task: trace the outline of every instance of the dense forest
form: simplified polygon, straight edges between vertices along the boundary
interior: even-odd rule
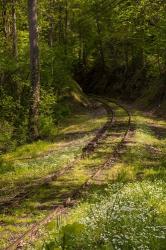
[[[134,101],[142,96],[145,104],[162,105],[166,95],[166,50],[165,46],[166,40],[166,21],[165,0],[127,1],[98,0],[94,1],[69,0],[45,1],[29,1],[29,6],[25,2],[1,0],[0,31],[1,36],[0,47],[0,83],[1,133],[1,150],[14,147],[16,143],[22,144],[39,136],[48,137],[54,123],[69,112],[68,106],[61,105],[61,100],[75,91],[79,91],[78,83],[86,93],[98,93]],[[31,44],[31,59],[29,59],[29,48]],[[35,128],[33,122],[39,123]],[[31,60],[31,74],[29,65]]]
[[[122,249],[165,250],[165,208],[164,183],[166,163],[165,159],[166,149],[166,23],[166,0],[29,0],[25,1],[15,0],[0,0],[0,168],[0,249],[21,249],[70,250],[103,249],[107,250]],[[41,236],[32,230],[31,239],[35,238],[35,243],[24,247],[23,238],[17,239],[37,222],[39,227],[47,224],[50,223]],[[68,219],[64,221],[62,205],[66,213],[66,207],[74,207]],[[56,222],[51,220],[54,216],[48,214],[52,208],[60,209]],[[38,222],[45,217],[44,222]]]

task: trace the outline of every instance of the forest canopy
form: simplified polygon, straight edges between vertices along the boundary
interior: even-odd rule
[[[10,0],[0,0],[0,7],[0,94],[0,108],[1,112],[0,121],[0,151],[12,149],[17,145],[39,138],[48,138],[56,133],[54,125],[70,113],[70,108],[67,102],[63,99],[70,96],[82,96],[82,89],[87,93],[95,93],[102,94],[106,93],[110,96],[114,96],[134,101],[141,97],[146,105],[153,104],[162,106],[166,98],[166,4],[164,0],[69,0],[29,1]],[[33,57],[34,53],[38,58],[36,62]],[[32,47],[36,38],[36,48]],[[31,58],[29,54],[29,48],[31,48]],[[33,81],[39,82],[37,87]],[[34,23],[33,14],[36,22]]]

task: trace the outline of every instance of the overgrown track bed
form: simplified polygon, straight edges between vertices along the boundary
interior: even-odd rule
[[[7,250],[20,248],[24,248],[24,242],[29,241],[29,239],[34,239],[38,231],[45,225],[54,218],[57,218],[58,216],[62,216],[69,212],[71,207],[75,206],[78,202],[80,197],[82,196],[82,192],[86,189],[90,188],[91,182],[95,180],[101,173],[104,169],[112,167],[118,157],[118,153],[123,144],[124,143],[130,129],[131,123],[131,117],[128,111],[124,108],[116,103],[111,102],[111,104],[108,100],[104,100],[99,97],[100,102],[101,102],[105,105],[112,115],[111,119],[102,129],[96,136],[96,141],[94,140],[88,144],[86,148],[84,148],[82,158],[90,154],[90,155],[94,153],[99,146],[99,149],[103,139],[107,140],[106,139],[106,131],[107,133],[107,137],[112,137],[111,131],[109,131],[112,125],[112,130],[117,130],[121,129],[122,131],[115,137],[120,137],[118,141],[111,152],[107,156],[103,163],[98,166],[94,169],[86,180],[80,186],[75,189],[71,190],[70,194],[67,192],[60,204],[57,205],[45,218],[38,222],[34,225],[27,231],[15,240],[5,249]],[[115,107],[117,109],[121,109],[127,118],[125,122],[123,121],[124,117],[116,117],[116,112],[114,111]],[[110,134],[109,136],[108,131]],[[109,144],[108,147],[109,149]]]
[[[12,206],[12,207],[17,206],[20,202],[36,192],[37,188],[42,185],[46,185],[52,182],[52,181],[56,181],[59,177],[65,174],[69,171],[77,164],[81,161],[80,160],[88,156],[93,153],[99,142],[99,141],[103,140],[106,135],[107,130],[111,127],[114,120],[114,114],[111,108],[107,108],[109,106],[102,102],[101,103],[99,99],[97,101],[101,104],[106,111],[107,113],[107,117],[108,121],[106,123],[103,127],[99,129],[94,137],[82,150],[82,154],[72,161],[64,167],[61,169],[52,174],[45,177],[40,180],[36,181],[33,185],[25,187],[22,191],[16,194],[12,197],[6,200],[7,201],[0,202],[0,211],[1,211],[7,207]],[[16,159],[23,161],[21,160],[33,159],[28,157],[26,158]],[[42,157],[41,155],[36,157],[37,158]],[[34,191],[32,191],[32,186],[33,188]]]
[[[124,134],[122,136],[121,140],[118,142],[110,156],[105,162],[98,167],[98,169],[84,185],[84,187],[86,187],[90,185],[92,181],[94,181],[100,174],[104,169],[110,168],[114,165],[120,154],[119,153],[124,144],[125,141],[131,128],[131,115],[129,111],[122,105],[114,101],[111,101],[111,103],[113,103],[118,106],[126,112],[128,119],[127,123],[126,124],[126,128]],[[110,101],[110,100],[108,97],[107,99],[105,98],[106,99],[102,101],[105,103],[106,103]],[[118,124],[116,123],[119,121],[115,120],[115,125],[114,123],[115,129]]]

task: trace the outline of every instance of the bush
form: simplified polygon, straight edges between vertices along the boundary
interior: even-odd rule
[[[58,134],[58,124],[60,120],[61,120],[69,114],[69,108],[64,104],[66,103],[58,101],[58,99],[56,94],[55,94],[53,89],[50,89],[50,91],[42,90],[41,95],[40,114],[40,121],[39,132],[41,137],[50,139]]]
[[[44,115],[43,113],[40,117],[40,127],[39,125],[40,136],[43,138],[47,138],[49,139],[57,135],[58,129],[55,125],[55,123],[53,117]]]
[[[14,149],[16,145],[16,143],[12,138],[14,127],[8,122],[4,120],[5,121],[0,121],[0,153],[8,151]]]
[[[1,119],[3,119],[13,121],[15,119],[16,115],[16,104],[12,96],[6,94],[2,87],[0,87],[0,105],[1,115]]]

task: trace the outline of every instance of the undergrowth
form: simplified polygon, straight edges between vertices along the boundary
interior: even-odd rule
[[[87,173],[83,167],[78,164],[73,170],[54,181],[51,179],[50,183],[45,183],[50,177],[55,175],[57,171],[61,170],[70,164],[75,161],[76,157],[80,156],[82,152],[82,148],[94,137],[99,128],[101,128],[106,122],[108,118],[104,109],[99,105],[97,109],[86,109],[78,105],[73,112],[73,115],[58,125],[59,130],[58,134],[53,141],[39,141],[32,144],[20,146],[15,151],[4,154],[0,157],[0,249],[3,249],[10,240],[10,235],[13,235],[12,238],[17,238],[20,234],[24,232],[35,223],[45,217],[53,207],[61,202],[65,194],[82,185],[87,180]],[[20,202],[16,197],[17,202],[12,202],[3,207],[3,203],[12,200],[15,196],[20,195],[21,192]],[[24,198],[24,193],[27,194]]]
[[[109,249],[107,250],[116,249],[164,249],[165,243],[166,243],[165,239],[166,227],[164,226],[166,221],[164,217],[166,204],[165,187],[165,183],[161,181],[156,181],[153,183],[149,181],[140,182],[125,184],[117,184],[109,186],[105,191],[105,195],[98,197],[96,202],[93,204],[78,207],[73,217],[73,221],[61,227],[58,234],[54,233],[50,236],[50,241],[44,244],[44,249],[48,250],[59,249],[59,250],[66,249],[70,250],[89,249]]]
[[[121,159],[115,164],[114,168],[107,170],[104,176],[108,178],[102,183],[94,183],[85,200],[81,202],[79,207],[72,211],[68,219],[64,220],[59,229],[53,221],[48,227],[49,237],[47,236],[43,246],[39,245],[39,249],[43,248],[46,250],[64,250],[62,249],[73,250],[101,249],[110,250],[118,249],[125,250],[131,249],[154,250],[164,250],[166,243],[166,197],[165,172],[166,162],[165,160],[166,146],[165,136],[155,132],[157,128],[165,133],[165,121],[146,116],[138,112],[134,112],[133,119],[135,129],[134,136],[129,142]]]

